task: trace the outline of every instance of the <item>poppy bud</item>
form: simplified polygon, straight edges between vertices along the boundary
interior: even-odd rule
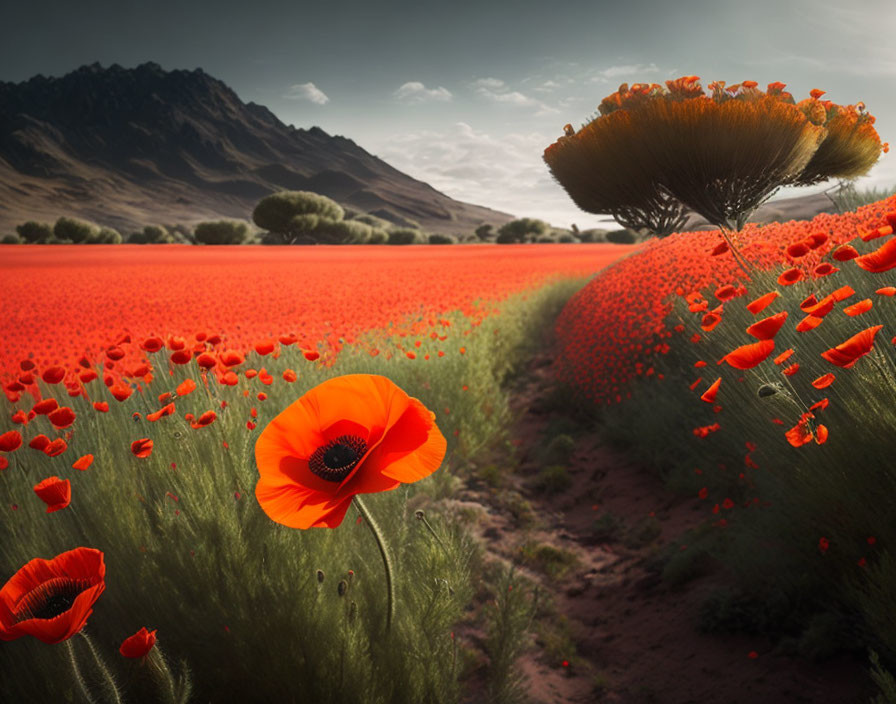
[[[348,583],[344,580],[340,580],[337,586],[337,590],[338,596],[343,597],[347,591],[348,587]]]
[[[325,574],[323,570],[319,569],[318,569],[316,573],[318,583],[323,583],[325,578]]]
[[[779,388],[774,384],[764,384],[759,387],[757,392],[759,397],[763,398],[772,396],[779,392]]]

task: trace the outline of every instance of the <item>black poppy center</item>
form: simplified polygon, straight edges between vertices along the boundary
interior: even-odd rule
[[[366,443],[362,438],[355,436],[343,435],[317,449],[309,459],[309,468],[312,473],[325,480],[335,482],[340,482],[345,479],[354,468],[366,451]]]
[[[16,606],[15,611],[17,622],[33,619],[52,619],[71,609],[78,595],[86,589],[88,585],[85,581],[66,578],[54,578],[37,586],[23,597]]]

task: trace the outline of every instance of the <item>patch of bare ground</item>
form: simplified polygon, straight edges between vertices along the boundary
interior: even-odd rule
[[[535,358],[512,392],[516,420],[507,452],[490,455],[470,468],[463,487],[451,501],[467,510],[472,530],[480,538],[489,558],[519,565],[518,570],[547,593],[550,608],[542,609],[532,625],[533,642],[519,662],[529,700],[536,704],[628,703],[637,704],[844,704],[869,701],[865,663],[845,655],[819,664],[779,654],[771,640],[763,636],[706,634],[698,629],[700,607],[709,594],[727,584],[723,570],[705,557],[682,561],[682,579],[663,579],[655,566],[657,553],[687,553],[687,532],[706,522],[706,505],[697,498],[676,496],[654,471],[628,460],[623,452],[602,442],[598,434],[562,411],[554,384],[549,356]],[[458,630],[459,641],[481,648],[484,633],[469,623]],[[481,682],[486,658],[482,655],[470,683]],[[468,698],[469,703],[489,701],[482,689]],[[480,591],[479,606],[488,594]]]

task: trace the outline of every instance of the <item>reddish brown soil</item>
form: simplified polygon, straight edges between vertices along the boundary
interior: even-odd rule
[[[679,704],[843,704],[868,701],[866,665],[847,655],[818,664],[777,654],[770,639],[758,636],[705,634],[698,630],[698,611],[706,596],[726,582],[720,567],[673,589],[645,567],[645,557],[704,521],[706,508],[698,499],[677,497],[654,472],[631,462],[622,451],[609,448],[594,432],[578,434],[575,449],[567,465],[573,480],[571,488],[549,497],[531,488],[546,430],[558,414],[546,400],[553,384],[549,358],[536,358],[512,398],[518,419],[513,430],[518,462],[499,491],[471,478],[456,499],[469,506],[484,505],[474,529],[493,558],[518,562],[518,546],[530,539],[575,552],[580,564],[559,581],[524,567],[522,572],[552,593],[557,614],[552,620],[565,616],[570,623],[575,652],[568,655],[569,667],[564,668],[537,638],[520,663],[530,700],[538,704],[624,703]],[[653,513],[662,531],[656,539],[636,548],[627,540],[594,541],[591,524],[602,512],[611,512],[630,527]],[[498,499],[506,491],[517,491],[530,502],[541,520],[531,529],[520,529]],[[482,634],[460,630],[460,638],[477,641]]]

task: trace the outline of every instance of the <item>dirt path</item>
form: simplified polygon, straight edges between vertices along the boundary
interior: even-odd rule
[[[654,473],[632,463],[559,411],[548,357],[535,358],[514,391],[513,404],[518,418],[513,431],[516,464],[512,472],[484,465],[457,496],[457,501],[486,507],[474,528],[492,556],[519,563],[523,554],[530,556],[525,574],[552,593],[557,614],[541,627],[541,636],[521,661],[531,699],[538,704],[626,703],[677,704],[843,704],[869,701],[864,664],[845,656],[818,664],[777,654],[771,641],[761,636],[705,634],[698,630],[699,609],[705,598],[726,583],[721,570],[704,559],[680,560],[682,576],[677,586],[659,576],[653,556],[664,549],[684,554],[688,548],[680,544],[686,532],[704,522],[706,507],[697,499],[676,497]],[[567,480],[559,470],[552,483],[537,479],[547,464],[564,455]],[[551,569],[566,554],[575,555],[576,566],[550,577]],[[549,559],[532,558],[535,546],[552,546],[562,552],[547,552]],[[566,446],[550,439],[562,434],[575,435],[575,443]]]

